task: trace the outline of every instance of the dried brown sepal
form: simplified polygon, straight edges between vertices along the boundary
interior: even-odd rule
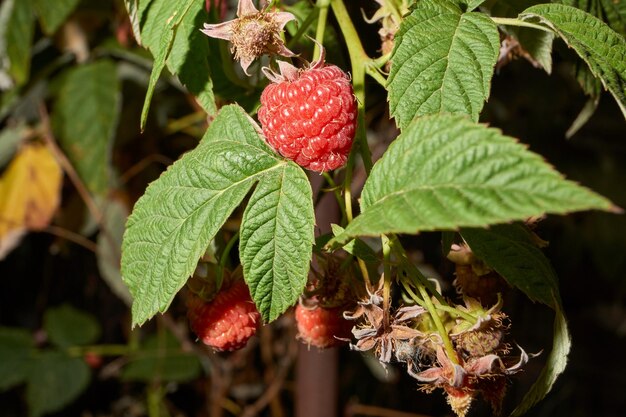
[[[238,5],[237,18],[230,21],[217,24],[204,24],[203,33],[210,37],[227,40],[232,44],[231,50],[234,54],[235,59],[239,60],[244,72],[248,75],[247,69],[254,60],[265,54],[281,55],[289,58],[296,55],[286,47],[280,35],[287,23],[296,19],[294,15],[288,12],[269,11],[266,1],[261,1],[261,10],[257,9],[251,0],[240,0]]]

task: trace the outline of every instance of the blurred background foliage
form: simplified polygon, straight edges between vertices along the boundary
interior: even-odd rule
[[[184,152],[195,147],[207,124],[207,114],[177,78],[165,73],[159,80],[144,133],[140,132],[139,121],[152,63],[151,53],[136,45],[123,1],[106,0],[3,0],[0,6],[0,324],[0,416],[149,416],[291,415],[303,388],[296,366],[298,351],[290,315],[265,328],[245,350],[229,355],[211,353],[198,346],[188,332],[182,302],[176,301],[169,312],[139,329],[130,330],[129,294],[119,275],[120,244],[127,214],[147,185]],[[626,403],[622,390],[626,383],[626,217],[594,212],[546,218],[535,231],[550,244],[546,250],[560,278],[562,295],[574,342],[568,367],[549,396],[528,414],[534,416],[623,416]],[[587,78],[563,43],[557,41],[551,75],[518,58],[498,68],[482,119],[526,143],[567,175],[626,207],[626,128],[615,101]],[[337,376],[310,376],[312,387],[324,385],[327,378],[339,378],[335,411],[341,415],[425,415],[449,415],[443,396],[422,394],[408,376],[391,368],[387,374],[368,357],[343,349],[339,351]],[[514,338],[532,352],[550,349],[552,312],[511,290],[506,296]],[[244,86],[223,71],[223,50],[208,62],[218,105],[235,99],[252,112],[264,82],[259,78]],[[386,94],[375,82],[369,82],[369,138],[378,156],[397,132],[386,110]],[[434,232],[406,239],[414,258],[448,284],[453,280],[453,267],[441,254],[441,236]],[[624,1],[569,2],[608,20],[617,31],[624,34]],[[507,411],[518,402],[541,370],[544,355],[532,362],[510,388]],[[374,1],[350,6],[372,56],[378,51],[377,28],[357,18],[362,7],[370,16]],[[327,31],[329,60],[345,66],[346,56],[332,28]],[[291,8],[301,21],[307,18],[311,6],[303,2]],[[203,18],[216,21],[224,9],[212,8]],[[488,407],[479,404],[469,415],[489,415]],[[307,53],[311,46],[306,39],[294,49]],[[584,108],[580,122],[577,130],[570,128]],[[224,48],[211,40],[209,46],[213,52]]]

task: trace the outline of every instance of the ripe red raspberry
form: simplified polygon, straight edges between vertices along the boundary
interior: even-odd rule
[[[203,343],[220,351],[230,351],[242,348],[256,332],[261,323],[260,314],[250,296],[248,286],[242,281],[236,281],[229,288],[222,290],[208,303],[193,293],[187,301],[189,325]]]
[[[308,345],[312,345],[322,349],[340,345],[347,342],[340,339],[349,339],[351,336],[352,323],[343,318],[343,310],[341,307],[325,308],[318,306],[311,308],[298,304],[295,310],[295,314],[298,331],[298,338]]]
[[[346,73],[336,66],[332,65],[325,66],[322,58],[307,69],[299,70],[283,61],[279,61],[280,75],[265,68],[265,73],[272,82],[265,89],[260,97],[261,106],[258,111],[258,116],[267,141],[277,152],[301,166],[314,171],[323,172],[335,169],[345,165],[355,134],[357,118],[357,106],[350,80]]]

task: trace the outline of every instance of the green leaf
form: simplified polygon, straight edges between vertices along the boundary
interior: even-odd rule
[[[556,306],[556,315],[554,325],[553,347],[547,359],[547,362],[538,378],[531,388],[526,394],[519,405],[514,410],[511,414],[511,417],[516,417],[524,415],[530,408],[545,397],[552,388],[557,378],[565,369],[567,362],[567,358],[571,348],[571,341],[567,326],[566,320],[559,302],[556,300],[552,304]]]
[[[61,145],[86,186],[92,193],[102,194],[108,191],[112,142],[116,127],[120,108],[119,99],[119,85],[116,74],[116,66],[112,61],[102,60],[72,69],[63,81],[59,91],[53,114],[53,124]]]
[[[466,4],[466,8],[465,11],[473,11],[487,1],[485,0],[461,0],[462,3]]]
[[[564,371],[571,344],[564,315],[563,315],[558,286],[557,277],[549,261],[537,246],[530,231],[520,224],[496,225],[489,229],[462,229],[461,234],[476,256],[485,262],[504,278],[507,282],[523,291],[531,300],[540,302],[553,308],[556,314],[554,326],[553,347],[542,372],[522,401],[513,412],[511,416],[519,416],[524,414],[535,404],[545,397],[551,389],[558,376]]]
[[[171,72],[177,75],[190,92],[196,96],[200,105],[210,114],[215,114],[216,110],[212,88],[208,59],[209,53],[208,40],[199,30],[202,22],[207,20],[203,2],[195,0],[188,0],[183,4],[166,0],[152,0],[140,3],[137,12],[142,23],[140,36],[143,45],[150,50],[155,57],[155,60],[142,112],[141,125],[143,129],[147,117],[151,99],[159,76],[166,64]],[[126,1],[129,10],[136,10],[133,3]]]
[[[603,22],[595,17],[574,7],[558,4],[543,4],[526,9],[519,17],[523,19],[536,19],[554,29],[559,35],[589,66],[593,74],[601,80],[605,88],[612,93],[626,118],[626,40]]]
[[[455,241],[456,235],[456,233],[452,231],[443,231],[442,234],[441,244],[442,246],[442,253],[444,257],[447,257],[451,249],[451,248]]]
[[[241,229],[240,246],[240,255],[245,277],[253,298],[265,321],[272,321],[297,301],[306,284],[314,239],[313,226],[315,222],[312,200],[311,186],[306,175],[301,168],[293,163],[288,163],[261,179],[245,210]]]
[[[16,328],[0,327],[0,391],[8,389],[25,381],[28,373],[29,365],[29,361],[34,347],[32,337],[26,330]]]
[[[123,0],[127,13],[128,13],[130,22],[134,37],[138,44],[142,44],[141,38],[140,23],[139,0]]]
[[[358,258],[366,262],[376,263],[380,263],[380,259],[376,254],[373,249],[369,246],[361,239],[355,238],[347,243],[342,247],[345,251]],[[340,235],[345,229],[340,226],[336,224],[331,224],[332,231],[335,236]]]
[[[194,270],[198,261],[219,229],[243,199],[255,182],[263,177],[285,169],[285,164],[264,142],[256,126],[245,112],[237,106],[227,106],[222,109],[207,131],[200,145],[176,162],[156,181],[151,184],[137,203],[127,223],[127,229],[124,235],[122,253],[122,275],[134,298],[132,310],[133,324],[142,324],[158,312],[164,312]],[[247,276],[249,282],[258,281],[253,277]]]
[[[477,120],[485,101],[488,97],[493,70],[499,53],[500,43],[497,27],[490,18],[481,13],[462,13],[458,5],[452,0],[423,0],[418,3],[415,10],[403,22],[396,36],[388,85],[391,115],[395,117],[400,128],[405,129],[414,117],[443,112],[467,114]]]
[[[575,135],[589,120],[593,115],[597,109],[600,101],[600,97],[599,95],[595,97],[589,97],[585,104],[576,118],[568,129],[565,134],[566,139],[569,139]]]
[[[554,2],[578,8],[595,16],[607,23],[612,28],[617,32],[623,35],[626,35],[626,2],[619,0],[562,0]]]
[[[81,0],[57,0],[53,1],[47,0],[35,0],[35,6],[43,31],[48,35],[53,35],[57,30],[65,21],[74,10],[80,1]]]
[[[510,26],[501,26],[500,30],[516,39],[524,51],[528,53],[530,59],[529,60],[534,66],[542,68],[550,75],[552,68],[552,47],[555,34],[530,28]],[[520,12],[533,5],[539,3],[539,0],[497,0],[488,2],[493,4],[488,5],[491,16],[510,18],[517,18]]]
[[[0,133],[0,170],[11,160],[15,153],[22,138],[27,130],[25,126],[21,125],[13,127],[5,127]]]
[[[52,351],[45,351],[34,356],[30,364],[26,394],[26,399],[30,409],[30,415],[36,417],[60,410],[73,401],[85,390],[89,383],[90,373],[88,366],[81,358],[72,358],[60,352]]]
[[[335,241],[344,243],[350,236],[390,233],[414,233],[431,230],[452,230],[465,226],[480,227],[550,213],[564,213],[581,210],[596,209],[611,210],[615,208],[608,200],[574,183],[566,180],[538,155],[531,152],[513,138],[502,135],[499,130],[473,123],[462,116],[440,115],[417,119],[394,141],[383,156],[374,166],[362,192],[362,212]]]
[[[6,72],[18,86],[24,84],[29,78],[31,55],[31,49],[34,33],[34,14],[32,0],[4,0],[0,6],[0,77]]]
[[[122,241],[126,220],[129,214],[128,208],[121,199],[111,198],[106,201],[103,210],[103,225],[104,229],[98,234],[96,255],[100,274],[111,290],[116,295],[129,306],[132,304],[132,297],[127,287],[124,283],[120,271],[120,256]]]
[[[129,362],[122,370],[121,376],[122,380],[147,382],[156,381],[179,382],[189,381],[195,378],[200,374],[201,368],[198,358],[192,353],[183,351],[179,343],[174,336],[168,333],[164,333],[157,336],[152,336],[148,338],[136,355],[131,356]]]
[[[537,246],[530,232],[518,224],[495,225],[488,229],[468,228],[461,229],[461,234],[476,256],[492,268],[510,284],[520,289],[532,300],[541,302],[555,309],[554,294],[558,294],[558,281],[555,273],[550,263],[543,253]]]
[[[100,337],[101,331],[100,325],[93,316],[68,305],[62,305],[62,306],[48,309],[44,315],[43,326],[46,331],[51,342],[57,346],[62,348],[93,343]]]

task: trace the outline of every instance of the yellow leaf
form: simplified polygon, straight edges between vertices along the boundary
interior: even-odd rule
[[[23,146],[8,167],[0,179],[0,260],[16,246],[25,232],[31,230],[41,230],[48,226],[60,200],[60,191],[63,173],[55,158],[46,146],[41,144],[28,144]]]

